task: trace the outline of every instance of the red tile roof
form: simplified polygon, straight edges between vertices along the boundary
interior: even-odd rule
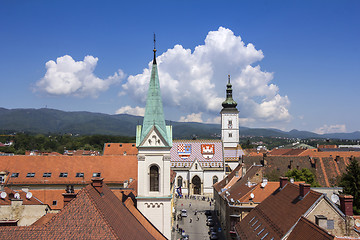
[[[44,225],[40,226],[22,227],[0,227],[0,235],[2,239],[136,239],[156,239],[146,229],[104,183],[103,185],[103,194],[101,194],[93,187],[89,185],[82,189],[74,199],[49,221]]]
[[[43,205],[43,201],[42,203],[34,194],[31,198],[26,198],[26,192],[20,190],[20,191],[11,190],[10,188],[6,187],[1,191],[6,193],[6,197],[4,198],[0,198],[0,205],[11,205],[11,199],[15,199],[15,197],[14,197],[16,193],[19,193],[20,197],[19,199],[23,201],[22,204],[23,205]]]
[[[308,194],[302,199],[299,196],[299,186],[289,183],[282,189],[278,189],[256,207],[241,221],[235,226],[236,231],[241,239],[256,239],[265,235],[270,239],[274,236],[274,239],[279,239],[283,237],[299,219],[322,195],[314,191],[310,190]]]
[[[135,143],[106,143],[105,142],[104,147],[103,155],[136,155],[138,154],[138,150],[136,147]]]
[[[8,177],[5,183],[10,185],[37,184],[85,184],[90,183],[93,173],[97,172],[101,173],[101,177],[105,178],[107,183],[121,183],[131,178],[133,179],[137,179],[137,155],[117,156],[35,156],[23,156],[17,155],[15,156],[0,156],[0,171],[6,171],[10,172],[9,177],[13,173],[19,173],[19,176],[15,178]],[[44,172],[51,172],[51,177],[43,177]],[[35,177],[26,177],[27,173],[35,173]],[[84,173],[84,178],[80,177],[76,177],[76,173]],[[59,177],[61,173],[68,173],[67,177]]]
[[[324,230],[317,225],[315,224],[303,217],[302,216],[292,231],[287,239],[290,240],[302,240],[306,239],[317,240],[325,240],[330,239],[328,240],[334,239],[334,236]]]

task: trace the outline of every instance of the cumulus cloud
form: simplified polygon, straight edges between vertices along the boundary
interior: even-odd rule
[[[199,45],[192,51],[177,45],[157,57],[159,76],[164,106],[175,108],[180,112],[188,115],[180,120],[194,119],[201,119],[200,112],[209,117],[210,121],[218,115],[225,97],[225,92],[227,81],[227,75],[231,73],[231,82],[233,86],[233,97],[238,103],[241,118],[246,119],[247,123],[261,122],[265,123],[290,121],[291,117],[289,111],[290,101],[287,96],[280,96],[279,87],[272,83],[274,73],[262,71],[256,63],[262,60],[264,56],[262,51],[255,49],[254,45],[250,43],[246,44],[229,29],[221,27],[217,30],[208,32],[203,45]],[[140,102],[145,103],[150,75],[152,62],[149,62],[149,67],[139,74],[129,76],[123,87],[122,91]]]
[[[145,112],[145,108],[139,107],[137,106],[133,108],[132,107],[127,105],[127,106],[122,107],[116,111],[116,114],[127,114],[139,116],[144,116]]]
[[[342,133],[346,132],[346,125],[344,124],[328,125],[325,124],[325,125],[321,127],[314,130],[314,132],[319,134],[334,133]]]
[[[46,63],[46,73],[44,77],[36,83],[36,90],[44,92],[51,95],[61,95],[88,96],[97,97],[99,93],[107,90],[111,84],[113,84],[125,77],[124,73],[120,70],[105,79],[102,79],[94,75],[94,71],[99,59],[92,56],[85,56],[83,61],[75,61],[69,54],[56,59],[56,61],[51,60]]]
[[[179,122],[203,122],[202,118],[202,114],[201,112],[199,113],[193,113],[186,116],[187,117],[182,116],[180,117]]]

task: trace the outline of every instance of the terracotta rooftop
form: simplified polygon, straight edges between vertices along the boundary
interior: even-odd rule
[[[0,156],[0,171],[5,171],[9,172],[9,176],[6,180],[6,184],[10,185],[37,184],[89,184],[94,173],[100,173],[100,176],[105,178],[107,183],[120,183],[130,179],[137,179],[137,158],[135,155],[119,156],[63,156],[30,156],[17,155],[13,156]],[[11,177],[13,173],[18,173],[17,177]],[[27,177],[29,173],[33,173],[32,177]],[[45,177],[44,173],[51,173]]]
[[[136,147],[135,143],[106,143],[105,142],[104,147],[103,155],[136,155],[138,154],[138,150]]]
[[[34,194],[31,198],[27,198],[26,195],[27,193],[23,191],[14,191],[7,187],[6,187],[0,192],[4,192],[6,193],[6,197],[4,198],[0,198],[0,205],[11,205],[11,200],[14,199],[12,200],[16,199],[15,196],[16,193],[20,194],[19,195],[19,200],[23,200],[22,205],[43,205],[43,201],[42,203]]]
[[[113,193],[104,183],[101,195],[91,184],[82,189],[73,200],[69,203],[57,214],[48,221],[45,225],[25,227],[0,227],[0,235],[2,239],[93,239],[156,239],[137,219]]]
[[[301,217],[287,239],[290,240],[302,240],[306,239],[317,240],[321,240],[334,239],[334,236],[324,230],[317,225],[315,224],[303,217]]]
[[[321,194],[311,190],[309,192],[304,198],[300,198],[299,191],[299,186],[289,183],[287,183],[283,189],[278,189],[256,207],[241,221],[235,226],[236,231],[241,239],[257,239],[268,235],[267,239],[281,239],[296,223],[303,214],[322,196]]]

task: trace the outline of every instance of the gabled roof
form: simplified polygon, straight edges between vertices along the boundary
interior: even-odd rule
[[[4,192],[6,193],[6,197],[4,198],[0,198],[0,206],[3,205],[11,205],[11,200],[14,199],[16,201],[15,197],[14,197],[16,193],[19,193],[20,197],[19,200],[23,200],[22,205],[44,205],[38,198],[33,195],[31,198],[26,198],[26,192],[19,190],[20,191],[11,190],[11,189],[7,187],[3,187],[5,188],[0,192]]]
[[[89,185],[82,189],[74,199],[44,225],[29,227],[0,227],[0,235],[2,239],[84,239],[155,239],[137,219],[113,193],[104,183],[103,186],[103,194],[100,194],[93,186]]]
[[[287,239],[290,240],[302,240],[306,239],[317,240],[325,240],[329,239],[330,240],[335,238],[335,237],[307,219],[303,217],[301,217]]]
[[[241,164],[237,164],[239,165],[228,175],[220,181],[216,183],[213,185],[214,189],[218,192],[220,192],[222,188],[224,188],[235,176],[236,178],[236,173],[237,171],[240,177],[238,177],[237,180],[240,178],[241,171],[240,171],[242,166]]]
[[[236,231],[241,239],[256,239],[267,235],[267,239],[280,239],[296,224],[300,217],[308,211],[322,196],[320,193],[310,190],[304,198],[300,198],[299,193],[299,186],[288,182],[282,190],[280,188],[273,193],[260,204],[256,207],[241,221],[235,226]]]

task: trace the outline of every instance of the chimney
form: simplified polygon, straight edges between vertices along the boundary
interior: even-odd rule
[[[245,164],[242,164],[241,171],[242,169],[242,176],[243,178],[246,174],[246,169]]]
[[[310,185],[311,184],[301,183],[299,187],[301,188],[299,188],[300,192],[298,193],[300,193],[300,197],[304,198],[306,194],[310,191]]]
[[[92,181],[91,185],[101,194],[99,195],[103,195],[103,178],[99,177],[95,177],[91,179]]]
[[[76,192],[75,194],[73,185],[68,185],[66,188],[66,193],[64,193],[62,194],[64,198],[64,206],[66,206],[72,199],[76,198]]]
[[[340,195],[340,208],[343,213],[347,216],[353,216],[353,196],[349,195]]]
[[[285,187],[285,186],[288,182],[288,178],[286,177],[280,177],[280,187],[281,189]]]

